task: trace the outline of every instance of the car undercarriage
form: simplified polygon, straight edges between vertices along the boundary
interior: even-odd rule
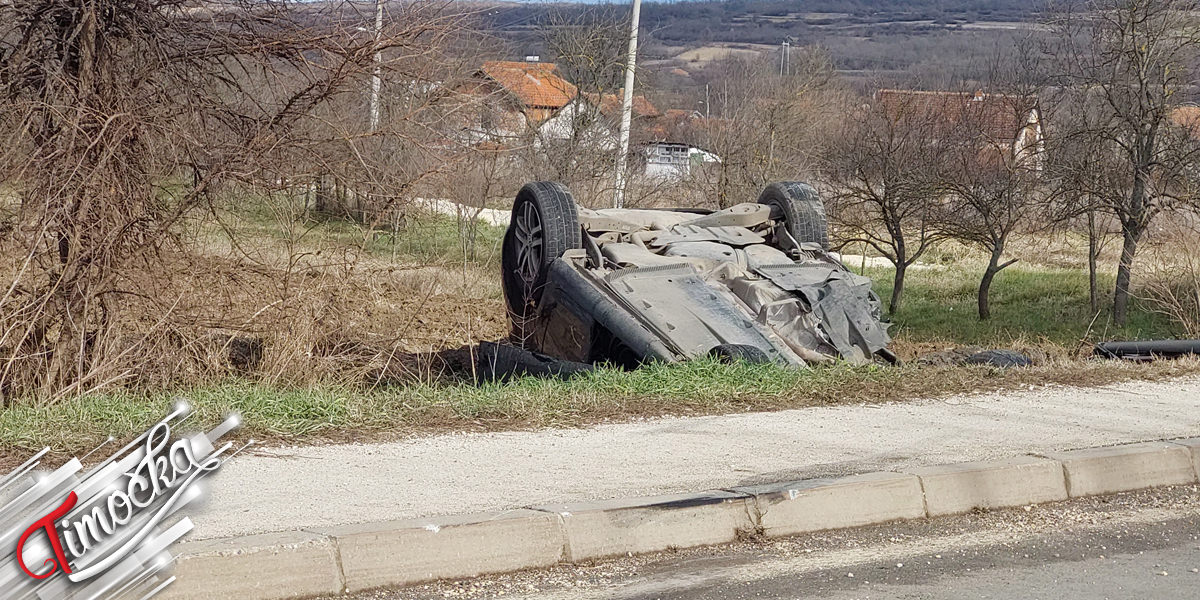
[[[647,361],[675,362],[707,356],[796,366],[840,360],[859,365],[878,359],[895,363],[895,357],[887,348],[890,338],[869,279],[849,271],[829,249],[824,207],[811,186],[793,181],[770,184],[757,200],[714,211],[687,209],[588,209],[579,207],[565,186],[550,181],[525,184],[517,196],[503,246],[502,274],[514,345],[557,360],[633,368]]]

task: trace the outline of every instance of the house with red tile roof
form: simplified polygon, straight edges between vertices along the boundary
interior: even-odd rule
[[[583,94],[586,101],[598,106],[599,110],[607,117],[614,119],[619,119],[623,102],[624,88],[620,88],[615,94]],[[632,116],[636,119],[652,119],[662,115],[657,108],[643,95],[634,95],[632,99]]]
[[[540,123],[571,102],[578,94],[575,86],[561,77],[555,64],[535,62],[489,61],[483,64],[479,72],[481,76],[508,95],[513,103],[518,106],[532,123]]]
[[[965,135],[977,137],[981,152],[981,159],[992,160],[1032,161],[1034,168],[1040,169],[1044,160],[1045,141],[1041,114],[1036,97],[1023,97],[1005,94],[988,94],[981,91],[965,92],[882,89],[875,94],[875,101],[879,103],[897,120],[903,119],[922,123],[933,130],[936,137],[957,137]]]
[[[563,78],[555,64],[536,62],[488,61],[481,65],[469,84],[458,88],[476,105],[461,113],[473,121],[464,127],[466,140],[473,144],[494,143],[507,144],[506,139],[523,138],[542,150],[568,147],[582,159],[590,152],[609,153],[617,149],[624,89],[619,89],[614,93],[584,93]],[[631,145],[646,152],[649,165],[664,159],[690,166],[696,153],[691,145],[666,143],[665,115],[645,95],[635,95],[632,102]],[[671,119],[680,121],[682,111],[672,111]]]
[[[476,72],[471,82],[459,89],[479,103],[478,123],[473,126],[479,134],[489,137],[506,137],[519,136],[541,125],[578,96],[577,88],[560,76],[556,65],[548,63],[505,61],[486,61]]]

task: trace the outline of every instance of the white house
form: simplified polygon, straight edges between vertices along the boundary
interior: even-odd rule
[[[703,115],[697,111],[670,109],[665,112],[652,132],[653,140],[645,145],[645,175],[650,178],[668,179],[684,177],[706,164],[719,163],[720,157],[696,144],[692,140],[702,138],[697,132],[698,126],[708,123]]]
[[[720,158],[714,154],[691,144],[680,142],[656,141],[649,144],[645,147],[646,158],[645,175],[650,178],[667,179],[683,177],[691,173],[693,169],[698,168],[705,164],[720,162]]]
[[[620,115],[623,90],[618,90],[617,94],[598,94],[580,93],[538,127],[537,136],[539,142],[546,143],[553,141],[574,139],[597,151],[614,151],[618,148]],[[631,129],[636,132],[655,122],[661,115],[649,100],[640,95],[633,97]]]

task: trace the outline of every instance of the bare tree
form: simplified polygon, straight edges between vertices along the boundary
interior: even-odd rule
[[[588,9],[581,12],[559,11],[552,13],[543,34],[543,42],[549,57],[557,67],[557,74],[575,87],[576,96],[551,119],[553,123],[547,126],[542,122],[531,122],[530,143],[525,146],[524,156],[530,178],[559,180],[588,201],[600,202],[599,198],[611,190],[616,148],[615,99],[624,77],[624,56],[628,33],[627,15],[610,7]]]
[[[837,123],[836,116],[843,105],[844,93],[837,81],[830,57],[819,48],[793,48],[789,71],[780,75],[777,64],[763,59],[747,60],[732,58],[717,64],[710,73],[711,118],[704,119],[700,138],[702,146],[721,158],[707,184],[707,196],[715,199],[718,207],[724,207],[753,199],[769,181],[792,180],[815,174],[821,153]]]
[[[884,92],[850,112],[826,156],[824,177],[830,189],[831,218],[841,231],[840,244],[860,242],[872,247],[895,266],[889,312],[895,314],[900,310],[907,270],[942,235],[936,227],[937,163],[936,113],[920,102],[923,96],[888,94]]]
[[[133,283],[154,276],[161,253],[172,246],[175,227],[223,186],[239,181],[272,182],[288,180],[297,161],[310,164],[334,142],[364,134],[330,130],[321,109],[349,92],[361,90],[377,53],[388,53],[400,65],[415,65],[445,38],[455,19],[435,3],[393,5],[389,25],[375,35],[360,32],[364,17],[352,4],[275,1],[140,0],[124,1],[23,0],[0,4],[0,131],[8,142],[0,152],[0,186],[14,192],[20,208],[4,229],[5,255],[16,256],[11,284],[0,299],[0,385],[6,395],[32,393],[47,397],[76,394],[130,377],[134,370],[119,363],[133,355],[152,334],[123,328],[133,321],[166,319],[167,315],[136,314],[129,305],[156,294],[155,286]]]
[[[629,17],[626,10],[616,10],[611,7],[589,9],[576,14],[562,12],[552,13],[543,35],[546,48],[562,75],[576,86],[581,93],[589,94],[612,93],[623,85],[624,71],[623,60],[629,33]]]
[[[1056,124],[1047,135],[1045,179],[1053,200],[1048,206],[1048,221],[1061,228],[1081,230],[1088,240],[1087,259],[1089,286],[1089,306],[1094,314],[1101,309],[1098,260],[1106,244],[1115,236],[1120,236],[1120,228],[1112,232],[1113,217],[1099,198],[1103,196],[1121,196],[1122,192],[1105,188],[1113,179],[1105,171],[1110,165],[1103,160],[1104,154],[1100,147],[1091,144],[1085,136],[1069,135],[1078,129],[1082,106],[1069,102],[1061,102],[1053,104],[1053,112],[1046,117],[1046,122]]]
[[[995,276],[1003,269],[1015,263],[1017,259],[1004,260],[1004,253],[1011,235],[1016,232],[1036,230],[1046,222],[1038,216],[1046,205],[1044,194],[1039,188],[1043,154],[1030,130],[1038,127],[1036,100],[1029,96],[1013,94],[990,95],[966,93],[946,96],[949,105],[946,112],[957,116],[952,122],[947,122],[943,137],[944,159],[940,181],[943,201],[940,227],[951,237],[977,245],[990,255],[977,292],[977,306],[979,319],[990,319],[990,288]],[[1022,140],[1029,140],[1031,145],[1022,145]]]
[[[1198,151],[1185,132],[1171,128],[1171,114],[1183,101],[1194,76],[1200,37],[1196,16],[1200,5],[1194,0],[1088,0],[1063,4],[1049,14],[1056,41],[1048,49],[1057,60],[1054,69],[1062,101],[1080,107],[1074,128],[1061,134],[1078,137],[1097,150],[1098,178],[1074,178],[1083,192],[1113,214],[1121,224],[1122,246],[1113,301],[1113,319],[1118,325],[1126,322],[1133,268],[1138,245],[1155,216],[1184,200],[1179,183]]]

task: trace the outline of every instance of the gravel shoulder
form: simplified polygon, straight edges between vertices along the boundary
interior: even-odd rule
[[[1154,383],[1134,382],[1089,389],[1063,387],[886,404],[819,407],[775,412],[687,418],[669,418],[568,430],[440,435],[386,443],[262,448],[233,460],[212,480],[210,499],[194,516],[196,539],[340,524],[508,509],[530,505],[661,494],[925,465],[1006,457],[1023,453],[1200,435],[1200,376]]]

